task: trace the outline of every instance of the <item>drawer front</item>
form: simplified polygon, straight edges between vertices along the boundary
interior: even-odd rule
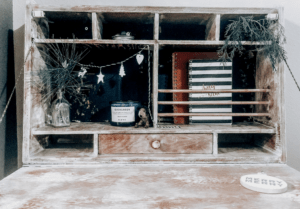
[[[146,153],[167,153],[190,154],[212,154],[212,134],[105,134],[103,135],[99,135],[99,154],[123,154]],[[156,146],[156,148],[152,148]]]

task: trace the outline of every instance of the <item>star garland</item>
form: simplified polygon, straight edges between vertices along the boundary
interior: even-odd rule
[[[125,70],[123,63],[134,57],[136,57],[137,62],[139,65],[143,62],[144,58],[144,55],[140,53],[144,50],[149,50],[149,45],[147,45],[138,52],[135,54],[122,61],[102,66],[89,65],[78,63],[79,66],[81,66],[81,70],[78,73],[78,77],[83,78],[86,73],[88,68],[98,68],[100,69],[100,73],[96,76],[98,77],[97,83],[99,84],[100,82],[104,83],[104,79],[105,75],[102,74],[102,68],[108,67],[120,64],[120,69],[119,74],[122,78],[123,77],[126,75]]]

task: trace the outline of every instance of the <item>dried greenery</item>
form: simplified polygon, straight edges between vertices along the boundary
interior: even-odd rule
[[[78,97],[80,93],[80,89],[82,86],[82,80],[78,77],[78,73],[74,71],[75,67],[79,62],[87,53],[87,49],[81,50],[80,52],[76,51],[76,43],[70,44],[47,44],[43,50],[40,50],[46,64],[44,68],[39,70],[37,73],[38,79],[33,79],[33,85],[37,87],[38,90],[42,97],[42,102],[46,103],[50,102],[55,95],[60,90],[73,96]]]
[[[231,61],[236,53],[242,54],[246,50],[242,43],[244,40],[250,41],[252,46],[255,47],[254,51],[263,51],[264,55],[270,59],[272,66],[274,71],[276,71],[276,65],[282,61],[286,61],[286,52],[283,47],[286,41],[284,33],[284,28],[277,19],[265,19],[255,20],[252,16],[246,17],[240,16],[238,20],[232,22],[226,27],[225,36],[226,38],[225,43],[218,51],[219,57],[220,55],[220,60],[224,62],[230,58]],[[253,51],[253,49],[249,52]]]

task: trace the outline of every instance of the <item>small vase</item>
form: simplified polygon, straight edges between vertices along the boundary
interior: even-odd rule
[[[53,102],[51,106],[52,120],[52,125],[56,127],[59,127],[70,126],[70,105],[68,102],[64,97],[64,95],[62,91],[60,89],[57,93],[57,99],[53,101]]]

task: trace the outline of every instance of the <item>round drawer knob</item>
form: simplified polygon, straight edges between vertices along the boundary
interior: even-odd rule
[[[155,150],[156,149],[160,148],[160,141],[156,141],[158,140],[152,142],[152,146]]]

